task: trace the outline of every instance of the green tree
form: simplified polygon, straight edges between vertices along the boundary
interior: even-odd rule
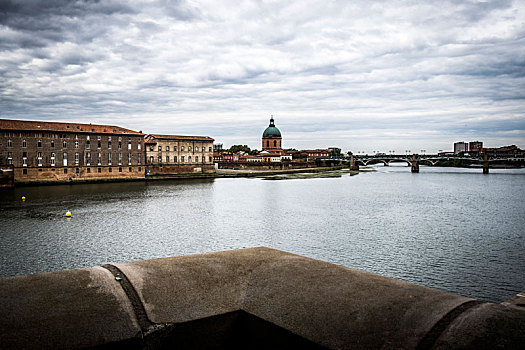
[[[241,151],[245,151],[243,152],[250,153],[251,151],[251,149],[246,145],[234,145],[229,148],[229,152],[235,153]]]
[[[341,154],[341,149],[339,148],[330,148],[331,152],[330,151],[330,156],[340,156]]]

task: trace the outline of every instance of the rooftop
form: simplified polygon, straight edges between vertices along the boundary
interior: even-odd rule
[[[105,134],[116,134],[139,135],[144,135],[143,133],[116,126],[108,125],[87,124],[75,123],[54,122],[38,121],[12,120],[6,119],[0,119],[0,130],[27,131],[39,131],[62,132],[90,133]]]
[[[174,135],[165,135],[153,134],[149,134],[146,138],[146,142],[155,142],[155,140],[183,140],[202,141],[206,141],[213,142],[214,140],[213,138],[206,136],[196,136]]]

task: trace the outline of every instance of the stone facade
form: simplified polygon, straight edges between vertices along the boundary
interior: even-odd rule
[[[115,126],[87,124],[10,120],[0,119],[0,166],[14,166],[14,183],[59,181],[100,180],[124,178],[144,178],[144,134],[142,133]]]
[[[145,143],[145,150],[147,166],[147,172],[149,175],[205,172],[214,172],[213,145],[214,139],[206,136],[157,135],[147,135]]]

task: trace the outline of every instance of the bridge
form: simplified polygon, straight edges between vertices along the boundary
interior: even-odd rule
[[[441,156],[437,154],[417,154],[407,155],[409,154],[398,155],[392,154],[388,155],[384,154],[379,155],[352,155],[348,156],[338,156],[320,157],[316,158],[316,162],[320,165],[332,165],[343,164],[349,162],[351,170],[359,170],[359,165],[366,166],[372,164],[383,163],[385,167],[393,163],[405,163],[412,168],[412,172],[419,172],[419,164],[424,163],[434,166],[441,162],[455,160],[468,162],[471,164],[479,164],[483,165],[483,173],[489,173],[489,164],[512,162],[518,160],[513,158],[490,157],[486,154],[482,157],[475,156],[453,155]]]

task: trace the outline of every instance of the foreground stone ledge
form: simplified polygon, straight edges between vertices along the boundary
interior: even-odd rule
[[[489,347],[520,348],[525,342],[525,311],[515,307],[481,302],[460,296],[272,249],[262,247],[214,253],[123,263],[94,268],[6,278],[0,280],[0,311],[3,316],[0,322],[0,343],[4,349],[40,348],[55,349],[120,347],[125,348],[313,348],[336,349],[404,348],[408,349],[441,348],[485,348]]]

